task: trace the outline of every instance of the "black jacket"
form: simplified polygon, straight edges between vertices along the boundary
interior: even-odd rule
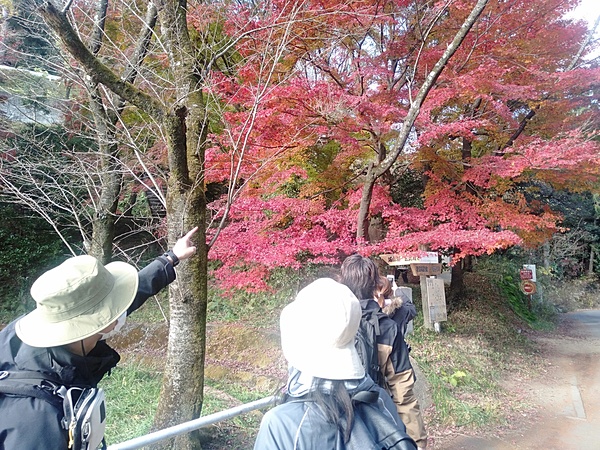
[[[417,313],[415,305],[410,299],[403,295],[392,298],[389,303],[383,308],[383,312],[396,322],[403,336],[405,336],[408,323],[416,317]]]
[[[385,379],[388,390],[395,402],[399,401],[403,397],[402,393],[403,389],[401,381],[403,372],[412,369],[409,356],[409,351],[407,345],[399,328],[395,321],[382,312],[378,304],[375,300],[368,299],[360,300],[361,307],[363,311],[372,311],[372,314],[377,314],[379,318],[379,322],[380,334],[377,339],[378,357],[381,372]]]
[[[99,341],[93,350],[85,357],[73,354],[62,347],[36,348],[23,343],[15,333],[15,320],[0,331],[0,370],[31,370],[44,373],[63,382],[65,386],[73,385],[93,387],[119,362],[119,354],[104,341]],[[67,434],[60,424],[63,414],[62,410],[43,400],[36,398],[0,394],[0,450],[60,450],[68,448]],[[138,273],[139,281],[138,290],[133,303],[127,311],[128,315],[137,309],[150,297],[175,280],[175,270],[165,258],[159,257]]]

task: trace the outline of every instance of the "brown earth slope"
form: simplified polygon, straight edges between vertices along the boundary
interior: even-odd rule
[[[600,310],[588,310],[563,314],[559,328],[555,332],[537,335],[533,338],[539,344],[545,366],[541,369],[540,376],[514,386],[516,390],[525,391],[536,403],[536,412],[534,416],[523,417],[521,421],[512,424],[513,430],[499,437],[475,437],[459,436],[449,439],[441,448],[449,450],[478,450],[482,449],[497,450],[513,449],[522,450],[593,450],[600,449],[600,360]]]

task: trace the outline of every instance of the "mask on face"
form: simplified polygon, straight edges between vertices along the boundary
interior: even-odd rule
[[[124,313],[119,316],[117,320],[117,322],[114,328],[110,331],[106,333],[99,333],[101,337],[100,340],[105,340],[114,336],[121,330],[125,323],[127,314],[125,311]]]

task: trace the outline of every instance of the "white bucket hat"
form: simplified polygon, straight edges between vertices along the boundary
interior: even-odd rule
[[[119,318],[128,308],[134,300],[138,286],[138,276],[136,268],[124,262],[113,262],[103,266],[95,257],[84,255],[71,258],[40,276],[31,286],[31,295],[36,302],[37,308],[17,321],[15,327],[16,333],[23,342],[34,347],[50,347],[68,344],[87,338],[97,333]]]
[[[324,379],[339,380],[361,379],[366,375],[355,345],[355,338],[361,317],[361,307],[358,300],[348,287],[329,278],[320,278],[299,291],[295,300],[284,308],[281,314],[280,321],[282,350],[289,364],[307,375]]]

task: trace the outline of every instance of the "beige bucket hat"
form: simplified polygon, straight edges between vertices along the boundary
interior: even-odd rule
[[[84,255],[71,258],[40,276],[31,286],[31,294],[37,305],[36,309],[17,321],[15,327],[18,337],[25,343],[34,347],[50,347],[68,344],[90,337],[108,326],[127,310],[134,300],[138,286],[138,274],[136,268],[124,262],[112,262],[105,266],[92,256]]]
[[[366,375],[355,345],[355,338],[361,317],[361,307],[358,300],[348,287],[329,278],[322,278],[313,282],[301,290],[294,301],[284,308],[280,317],[281,339],[283,353],[289,364],[305,374],[315,377],[333,380],[344,380],[361,379]]]

